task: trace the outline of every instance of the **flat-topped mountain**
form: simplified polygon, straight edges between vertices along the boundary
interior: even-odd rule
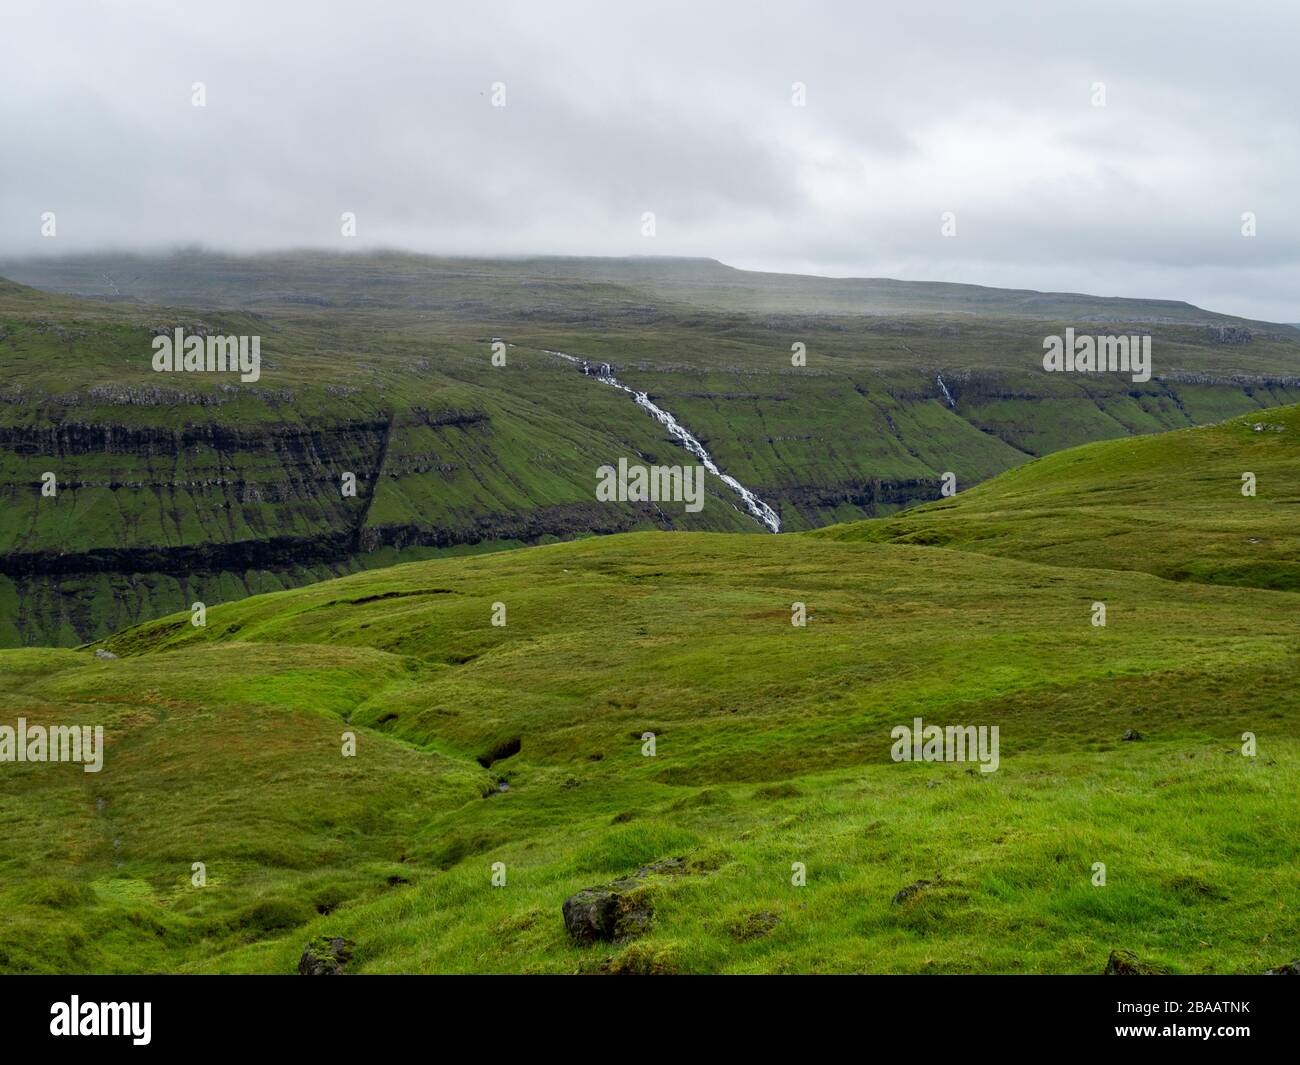
[[[997,288],[978,285],[879,278],[838,278],[741,270],[712,259],[650,256],[621,258],[579,257],[480,258],[434,256],[392,251],[361,253],[306,251],[239,256],[196,250],[153,255],[105,253],[57,258],[0,259],[0,274],[48,291],[107,300],[133,300],[201,306],[243,306],[259,304],[479,311],[476,300],[496,301],[502,309],[527,309],[563,293],[571,309],[612,310],[622,299],[633,305],[647,299],[720,312],[852,315],[955,315],[1109,322],[1218,324],[1244,321],[1178,301]],[[1255,322],[1256,327],[1286,331],[1287,327]]]

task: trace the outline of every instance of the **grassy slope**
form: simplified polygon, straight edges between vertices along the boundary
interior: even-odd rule
[[[1162,580],[1145,573],[1032,562],[925,546],[815,537],[636,534],[385,569],[213,608],[201,631],[180,616],[124,632],[109,641],[118,662],[60,650],[2,652],[4,715],[106,723],[111,739],[103,774],[54,765],[0,773],[4,969],[291,971],[306,938],[326,932],[355,938],[357,971],[1099,971],[1111,947],[1128,947],[1179,972],[1256,971],[1294,956],[1300,921],[1284,903],[1300,886],[1300,805],[1296,801],[1300,598],[1288,592]],[[571,892],[680,853],[692,871],[654,884],[657,924],[646,937],[618,946],[576,947],[565,938],[559,906]],[[1131,492],[1133,507],[1195,491],[1205,520],[1251,529],[1236,500],[1198,485],[1203,469],[1250,461],[1267,473],[1262,447],[1283,447],[1293,429],[1265,438],[1226,427],[1161,437],[1171,457],[1161,478]],[[986,776],[959,764],[901,765],[889,761],[889,729],[918,715],[935,723],[1000,725],[1002,768]],[[1068,541],[1075,518],[1121,467],[1083,462],[1067,487],[1039,479],[1032,491],[1058,493],[1038,528]],[[475,758],[516,737],[521,751],[484,771]],[[1149,534],[1134,545],[1155,561],[1180,542]],[[1050,463],[1110,455],[1117,444],[1096,444]],[[898,906],[893,892],[923,877],[935,883]],[[190,862],[208,862],[209,887],[189,888]],[[355,761],[337,753],[345,726],[360,737]],[[808,603],[808,627],[790,626],[792,602]],[[1242,732],[1258,734],[1259,757],[1240,755]],[[658,733],[657,757],[641,757],[642,731]],[[1094,600],[1109,604],[1106,628],[1089,624]],[[794,861],[807,863],[807,887],[789,885]],[[1276,528],[1262,497],[1254,514],[1263,531]],[[494,861],[508,866],[507,887],[490,886]],[[492,603],[507,604],[507,627],[490,625]],[[1089,882],[1097,861],[1107,864],[1107,887]],[[753,935],[769,912],[780,919],[770,935]],[[1119,742],[1128,727],[1147,739]]]
[[[894,517],[827,528],[811,535],[839,540],[926,544],[1066,566],[1145,571],[1164,578],[1300,591],[1300,405],[1267,410],[1214,425],[1158,435],[1086,445],[1039,459],[954,497]],[[1242,496],[1243,473],[1256,475],[1256,495]]]

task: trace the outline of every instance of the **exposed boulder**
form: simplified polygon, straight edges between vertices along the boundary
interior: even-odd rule
[[[103,648],[96,648],[94,654],[97,659],[108,660],[116,660],[119,656]]]
[[[341,975],[346,965],[351,959],[355,943],[347,938],[322,936],[310,941],[305,947],[299,962],[298,971],[299,975]]]
[[[653,919],[653,907],[645,890],[622,891],[612,885],[607,888],[585,888],[564,901],[563,910],[565,925],[571,936],[581,942],[629,940],[649,929]]]
[[[1265,975],[1295,975],[1300,976],[1300,958],[1297,959],[1266,971]]]
[[[1145,735],[1134,729],[1126,729],[1121,738],[1124,741],[1138,741],[1145,738]]]
[[[644,933],[652,925],[654,910],[647,881],[662,876],[682,875],[689,871],[684,857],[674,857],[640,867],[632,874],[603,886],[584,889],[566,899],[563,905],[564,923],[571,936],[580,942],[609,941],[623,941]]]

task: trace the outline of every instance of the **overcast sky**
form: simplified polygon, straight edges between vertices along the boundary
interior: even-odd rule
[[[948,3],[790,0],[783,2],[348,2],[265,0],[234,2],[4,0],[0,7],[0,256],[200,244],[229,249],[389,246],[451,254],[678,254],[712,256],[739,267],[848,276],[882,276],[1187,300],[1215,310],[1300,323],[1300,4],[965,0]],[[342,212],[356,213],[356,238],[340,235]],[[1242,237],[1242,214],[1254,211],[1258,236]],[[40,235],[45,211],[55,212],[57,236]],[[956,237],[940,234],[945,211],[956,214]],[[203,82],[207,106],[193,106],[193,83]],[[644,212],[655,213],[655,236],[642,235]],[[806,85],[805,107],[792,103],[794,83]],[[494,83],[504,83],[505,107],[493,106]]]

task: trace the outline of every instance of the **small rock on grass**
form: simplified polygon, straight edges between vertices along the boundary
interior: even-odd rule
[[[632,938],[649,929],[653,919],[653,907],[645,881],[657,877],[683,875],[689,871],[684,857],[673,857],[641,867],[632,874],[603,886],[583,889],[566,899],[563,905],[563,917],[566,928],[577,941],[588,943],[599,940],[620,941]]]
[[[653,918],[653,907],[645,892],[627,892],[611,888],[587,888],[566,899],[563,905],[563,915],[566,928],[572,936],[580,942],[617,941],[629,939],[648,929]]]
[[[354,942],[346,938],[322,936],[310,941],[305,947],[298,966],[299,975],[341,975],[346,965],[351,959]]]

